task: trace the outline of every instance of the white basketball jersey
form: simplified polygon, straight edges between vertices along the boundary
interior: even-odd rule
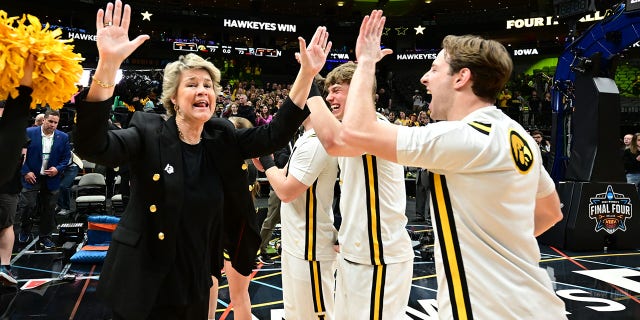
[[[540,152],[535,141],[521,126],[494,107],[486,107],[473,112],[460,121],[444,121],[417,128],[401,127],[397,139],[397,155],[399,164],[429,168],[431,183],[431,210],[436,238],[436,263],[438,283],[439,318],[444,319],[564,319],[564,302],[554,294],[549,276],[539,265],[540,253],[534,234],[534,211],[536,198],[545,197],[555,190],[553,182],[542,166]]]
[[[303,195],[288,203],[281,203],[282,243],[282,249],[297,258],[312,261],[318,261],[335,260],[336,253],[333,247],[337,238],[337,232],[333,223],[334,219],[332,208],[335,184],[338,172],[337,159],[328,155],[313,130],[308,130],[295,143],[288,165],[288,174],[309,187]]]
[[[341,253],[346,260],[362,264],[379,265],[408,261],[415,258],[406,227],[407,219],[405,214],[406,206],[406,192],[403,166],[368,154],[355,157],[338,157],[340,171],[341,193],[340,207],[342,222],[339,232],[339,238]],[[382,116],[378,114],[378,121],[389,121]]]

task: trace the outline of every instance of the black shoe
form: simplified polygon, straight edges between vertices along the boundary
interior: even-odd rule
[[[264,253],[265,254],[260,254],[258,257],[258,261],[265,265],[272,265],[275,263],[268,254]]]
[[[50,250],[55,248],[56,246],[56,244],[48,237],[43,237],[38,241],[38,245],[39,245],[41,249],[46,250]]]
[[[0,265],[0,285],[5,286],[13,286],[17,285],[17,281],[13,275],[12,274],[10,270],[7,266],[2,265],[1,267]]]

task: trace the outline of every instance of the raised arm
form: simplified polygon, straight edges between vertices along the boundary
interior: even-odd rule
[[[104,101],[108,99],[113,95],[115,84],[116,73],[123,61],[145,41],[150,37],[147,35],[141,35],[133,40],[129,40],[128,34],[130,23],[131,8],[128,4],[123,6],[122,1],[116,0],[115,5],[111,2],[107,4],[106,10],[100,9],[96,15],[97,45],[99,54],[99,58],[95,73],[86,100],[90,102]]]
[[[123,6],[122,1],[118,0],[114,3],[107,3],[106,10],[100,9],[96,14],[97,44],[99,58],[96,70],[89,90],[76,96],[77,112],[76,134],[74,134],[74,145],[77,153],[87,160],[105,165],[116,166],[129,158],[133,152],[138,150],[139,135],[135,129],[108,131],[107,120],[111,111],[112,98],[114,90],[116,73],[123,61],[145,41],[150,37],[143,34],[130,42],[128,32],[130,21],[131,9],[129,5]]]
[[[328,39],[329,35],[325,27],[322,26],[317,28],[307,47],[305,40],[301,37],[298,37],[299,45],[299,52],[296,57],[300,64],[300,69],[289,93],[289,96],[293,103],[303,109],[308,96],[310,88],[316,74],[318,74],[326,62],[326,58],[331,48],[332,44]]]
[[[343,120],[343,129],[341,133],[341,137],[345,144],[350,146],[354,149],[360,150],[383,158],[392,161],[397,161],[396,151],[398,127],[385,122],[377,121],[375,111],[375,105],[370,91],[374,84],[376,63],[388,54],[393,52],[389,49],[381,49],[380,42],[385,20],[381,10],[373,10],[370,16],[365,16],[362,23],[356,45],[356,56],[358,64],[350,84],[350,93],[347,98],[345,113]]]

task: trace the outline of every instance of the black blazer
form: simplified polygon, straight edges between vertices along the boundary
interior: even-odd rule
[[[15,99],[8,97],[0,125],[0,149],[3,153],[0,157],[0,186],[14,176],[16,160],[20,159],[21,150],[26,142],[26,128],[29,117],[29,107],[32,101],[31,94],[34,89],[24,86],[18,87],[19,95]]]
[[[165,121],[161,115],[139,112],[135,113],[128,129],[108,131],[107,121],[113,100],[95,103],[85,102],[86,93],[81,95],[77,113],[77,123],[74,135],[75,149],[80,157],[109,167],[116,167],[128,162],[130,169],[130,201],[112,237],[112,242],[103,266],[97,292],[119,315],[133,319],[143,319],[147,317],[159,293],[159,288],[175,259],[178,221],[175,212],[181,211],[183,195],[183,163],[180,143],[174,116]],[[246,129],[236,129],[228,119],[213,118],[204,125],[203,140],[205,149],[213,160],[221,177],[224,191],[223,222],[225,248],[229,251],[234,268],[244,275],[249,275],[254,265],[260,241],[254,204],[249,191],[245,164],[244,160],[271,153],[286,144],[309,113],[308,108],[302,110],[288,99],[269,125]],[[221,248],[219,234],[212,234],[211,247]],[[222,256],[212,256],[212,266],[221,266]],[[214,275],[219,276],[219,270],[209,270]]]

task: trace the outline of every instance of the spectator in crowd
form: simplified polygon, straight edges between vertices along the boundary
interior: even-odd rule
[[[513,95],[511,102],[512,113],[514,114],[513,119],[521,124],[525,125],[528,123],[529,111],[528,105],[526,100],[522,96],[520,91],[516,90]]]
[[[24,243],[31,239],[33,222],[32,217],[39,216],[39,240],[38,244],[45,249],[51,249],[56,246],[50,237],[54,227],[54,212],[61,183],[62,173],[70,161],[71,153],[70,141],[67,134],[57,129],[60,116],[59,111],[49,110],[45,114],[45,118],[42,126],[27,128],[27,136],[30,142],[27,148],[26,158],[21,170],[23,186],[18,207],[18,212],[21,219],[21,230],[19,234],[19,241]]]
[[[497,93],[510,78],[513,66],[509,53],[499,42],[474,36],[448,36],[443,39],[442,49],[421,81],[432,94],[431,117],[440,121],[423,128],[397,127],[379,121],[372,109],[373,102],[368,93],[373,81],[377,62],[393,51],[379,46],[385,20],[380,10],[376,10],[364,18],[356,45],[357,68],[353,77],[340,137],[354,152],[375,154],[379,158],[409,166],[429,168],[433,198],[436,272],[438,283],[438,317],[442,319],[476,318],[483,319],[531,318],[542,319],[567,319],[564,303],[554,292],[549,275],[539,266],[540,252],[536,237],[562,219],[560,203],[553,181],[540,164],[540,154],[535,142],[519,124],[498,111],[494,104]],[[504,303],[504,297],[489,293],[495,286],[519,291],[518,297],[511,296],[509,303]]]
[[[71,190],[73,186],[75,178],[78,174],[79,170],[82,169],[83,164],[80,158],[79,158],[72,152],[70,159],[69,157],[69,162],[62,173],[60,188],[57,201],[58,215],[67,216],[71,211],[71,203],[72,199]]]
[[[383,110],[389,110],[391,107],[392,100],[390,95],[385,88],[379,88],[378,93],[377,92],[378,98],[376,108],[379,112]]]
[[[234,103],[231,103],[227,109],[223,114],[223,117],[227,118],[232,117],[238,117],[238,107],[237,103],[233,102]]]
[[[512,95],[509,89],[505,88],[497,95],[498,108],[499,107],[505,114],[509,115],[509,101],[511,100],[512,96]]]
[[[157,93],[155,89],[151,89],[149,93],[146,98],[141,100],[141,104],[143,105],[143,111],[146,112],[155,112],[156,110],[156,105],[158,101]]]
[[[422,168],[418,168],[416,175],[416,185],[415,208],[415,217],[413,221],[418,222],[425,222],[426,220],[427,225],[431,225],[430,212],[430,202],[431,194],[429,178],[429,170]]]
[[[541,102],[540,115],[540,120],[539,125],[545,128],[547,128],[551,127],[552,115],[552,98],[551,93],[547,91],[547,92],[544,93],[544,96]]]
[[[413,112],[420,112],[422,109],[424,105],[424,99],[419,90],[415,90],[413,97],[412,95],[413,107]]]
[[[35,116],[33,125],[31,126],[41,126],[43,124],[44,120],[44,113],[40,113]]]
[[[623,160],[625,172],[627,183],[633,184],[636,188],[640,188],[640,133],[635,133],[633,137],[629,148],[625,149],[623,153]]]
[[[395,123],[396,119],[396,112],[394,111],[390,111],[387,116],[387,118],[391,123]]]
[[[275,264],[267,250],[267,248],[277,224],[281,222],[281,201],[271,185],[270,188],[267,204],[267,213],[265,219],[262,224],[260,233],[261,239],[260,250],[258,258],[260,262],[266,265]],[[282,169],[286,166],[292,151],[292,144],[290,141],[289,144],[273,153],[274,162],[277,168]]]
[[[550,153],[551,149],[551,146],[549,141],[545,139],[542,132],[538,130],[534,130],[531,134],[532,138],[533,137],[540,149],[542,162],[545,169],[549,172],[551,171],[552,163],[552,158]]]
[[[631,146],[633,139],[633,134],[632,134],[628,133],[630,134],[625,134],[623,138],[623,150],[625,149],[629,149]]]
[[[260,107],[259,112],[256,113],[256,122],[257,122],[256,126],[259,126],[270,123],[273,117],[270,113],[269,108],[266,104]]]
[[[531,91],[531,94],[528,100],[529,112],[529,122],[524,124],[529,126],[534,127],[540,122],[541,100],[536,89]]]
[[[410,127],[415,127],[420,126],[420,124],[418,120],[417,114],[415,113],[411,113],[409,117],[409,120],[406,125]]]
[[[256,127],[256,113],[255,109],[247,98],[247,94],[242,93],[237,96],[237,100],[238,110],[237,116],[242,117],[248,119]]]
[[[406,116],[406,115],[405,111],[399,111],[398,117],[396,119],[393,123],[399,125],[405,126],[408,124],[409,120]]]
[[[418,121],[420,126],[424,126],[428,125],[431,121],[430,122],[430,117],[428,116],[426,111],[420,111],[419,115],[418,116]]]

